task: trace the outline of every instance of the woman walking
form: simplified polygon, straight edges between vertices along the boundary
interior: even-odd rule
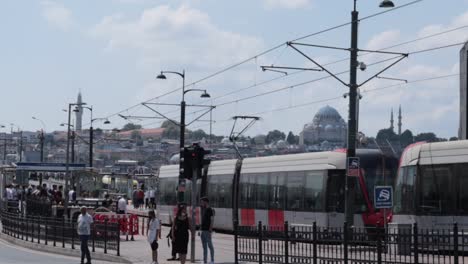
[[[157,264],[158,262],[157,257],[158,259],[157,248],[158,250],[158,245],[157,241],[161,238],[161,234],[160,223],[158,219],[156,217],[154,210],[150,210],[148,216],[149,214],[149,219],[147,229],[147,239],[150,244],[152,252],[152,264]]]
[[[185,204],[180,204],[178,209],[177,214],[173,222],[172,231],[172,238],[175,243],[175,250],[179,255],[180,260],[181,264],[185,264],[187,252],[189,237],[190,224],[190,220],[187,214],[187,210]]]

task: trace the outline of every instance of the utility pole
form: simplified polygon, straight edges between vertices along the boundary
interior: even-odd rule
[[[89,133],[89,167],[92,168],[93,166],[93,128],[92,123],[89,130],[90,135]]]
[[[72,143],[71,148],[71,163],[75,163],[75,131],[72,131],[71,134],[71,145]]]
[[[351,14],[352,19],[351,26],[351,37],[350,60],[350,71],[349,94],[349,108],[348,123],[347,156],[348,159],[356,156],[356,148],[357,126],[357,91],[358,87],[357,80],[357,69],[358,63],[357,59],[358,53],[358,12],[356,9],[356,0],[354,2],[354,8]],[[349,180],[348,174],[345,177],[345,220],[351,227],[354,223],[354,204],[355,180]]]
[[[41,163],[44,162],[44,134],[43,130],[41,130],[40,139],[39,137],[40,141],[40,159]]]
[[[20,162],[22,161],[22,157],[23,145],[23,132],[21,129],[20,134],[20,141],[19,148]]]

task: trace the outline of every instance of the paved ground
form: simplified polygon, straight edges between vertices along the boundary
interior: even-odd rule
[[[151,263],[151,254],[150,247],[145,237],[140,235],[141,236],[135,236],[135,241],[121,241],[121,256],[126,258],[136,264]],[[221,264],[222,263],[234,263],[234,243],[233,236],[224,234],[214,233],[213,236],[213,241],[215,249],[215,263]],[[171,249],[168,245],[166,236],[169,231],[169,227],[162,227],[162,240],[159,241],[159,263],[179,263],[179,262],[172,261],[165,260],[171,257]],[[203,259],[201,242],[199,235],[196,238],[196,263],[202,263],[202,259]],[[190,241],[189,244],[189,252],[188,256],[190,256]]]
[[[5,264],[29,264],[33,263],[44,264],[80,264],[80,259],[78,258],[70,257],[59,255],[44,253],[38,251],[25,249],[26,248],[19,247],[0,241],[0,263]],[[93,261],[94,264],[109,264],[112,262],[97,261]]]

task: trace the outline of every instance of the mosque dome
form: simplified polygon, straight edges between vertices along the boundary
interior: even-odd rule
[[[325,141],[337,143],[342,144],[346,141],[347,128],[346,123],[336,109],[332,107],[327,105],[327,106],[320,108],[314,116],[311,122],[305,125],[302,134],[301,132],[303,138],[302,142],[306,142],[309,144],[319,144]]]

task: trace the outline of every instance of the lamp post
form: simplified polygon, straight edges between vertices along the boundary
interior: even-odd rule
[[[45,128],[45,124],[42,120],[38,118],[33,116],[32,119],[36,120],[40,122],[41,122],[42,126],[41,132],[39,136],[40,144],[40,162],[44,162],[44,138],[45,140],[44,134]]]
[[[165,73],[177,74],[181,77],[183,81],[182,90],[181,113],[180,120],[180,141],[179,164],[179,182],[177,190],[177,194],[178,202],[181,203],[184,201],[185,181],[184,172],[183,170],[184,166],[184,162],[192,162],[190,161],[185,161],[184,158],[185,135],[185,107],[186,109],[185,95],[186,93],[195,91],[204,92],[201,94],[201,98],[210,98],[210,96],[206,90],[198,89],[193,89],[185,90],[185,69],[182,73],[170,71],[162,71],[157,77],[157,79],[167,79]],[[191,183],[192,190],[191,209],[192,207],[191,217],[194,221],[196,214],[196,181],[196,176],[194,173],[192,176],[192,185]],[[194,222],[191,226],[191,262],[194,263],[195,261],[195,239],[196,227]]]
[[[22,157],[23,141],[23,132],[18,125],[14,124],[15,123],[10,123],[11,129],[11,134],[13,137],[13,127],[15,126],[18,130],[18,131],[20,138],[19,142],[19,146],[17,146],[17,151],[19,148],[19,158],[20,162],[22,161]]]
[[[71,110],[72,106],[82,106],[87,104],[85,103],[70,103],[68,106],[68,121],[66,124],[62,124],[63,127],[63,125],[67,125],[67,139],[66,160],[66,166],[65,187],[65,192],[64,214],[68,216],[68,205],[69,199],[68,195],[69,189],[70,167],[69,169],[70,158],[69,154],[70,150],[70,139],[71,127],[72,125],[70,124],[71,120]],[[78,109],[73,110],[76,112],[77,110]]]
[[[3,160],[6,161],[7,143],[6,132],[5,132],[3,140],[4,140],[3,151]],[[0,125],[0,128],[5,128],[5,125]]]
[[[351,14],[351,37],[350,60],[350,69],[349,92],[349,107],[348,128],[347,151],[347,158],[356,157],[356,139],[358,131],[357,130],[357,101],[359,85],[357,83],[357,69],[360,64],[357,59],[358,55],[358,36],[359,14],[356,8],[357,0],[354,0],[354,8]],[[348,180],[347,174],[345,177],[345,220],[351,227],[354,222],[354,195],[355,187],[354,189],[355,182]],[[394,7],[393,1],[388,0],[383,0],[379,6],[383,8],[387,8]]]

